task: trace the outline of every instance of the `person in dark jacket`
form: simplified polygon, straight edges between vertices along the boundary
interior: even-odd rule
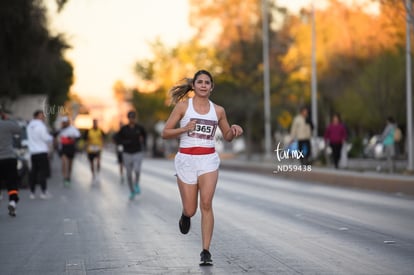
[[[331,122],[326,129],[324,134],[324,138],[327,144],[331,147],[332,151],[332,157],[334,162],[335,168],[339,168],[339,161],[341,157],[342,146],[346,140],[347,136],[347,132],[345,127],[343,123],[341,122],[340,115],[335,113],[332,117],[332,121]]]
[[[141,125],[137,123],[137,115],[135,111],[131,111],[127,113],[128,120],[128,124],[121,127],[119,131],[116,135],[117,144],[122,145],[123,149],[123,157],[122,155],[123,162],[126,172],[127,180],[130,191],[130,199],[133,200],[137,194],[140,194],[140,182],[139,184],[142,163],[145,155],[146,144],[147,140],[147,134],[145,128]]]

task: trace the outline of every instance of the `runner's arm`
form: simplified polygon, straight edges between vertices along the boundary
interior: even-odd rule
[[[177,128],[176,126],[184,115],[185,112],[187,108],[188,103],[186,102],[179,102],[174,108],[169,117],[164,127],[164,129],[162,133],[162,138],[165,139],[171,139],[179,137],[182,134],[192,130],[195,128],[195,121],[191,121],[184,127],[179,127]]]

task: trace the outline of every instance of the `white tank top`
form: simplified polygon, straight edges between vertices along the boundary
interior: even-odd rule
[[[200,147],[215,148],[215,134],[218,124],[218,120],[214,105],[211,101],[209,101],[210,105],[209,113],[205,114],[200,114],[195,111],[193,107],[193,102],[192,98],[188,98],[188,107],[183,117],[180,121],[180,127],[184,127],[191,120],[197,120],[196,127],[194,131],[184,133],[180,135],[180,148]]]

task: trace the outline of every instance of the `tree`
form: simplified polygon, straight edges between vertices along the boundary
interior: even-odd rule
[[[213,1],[190,0],[190,22],[197,31],[193,38],[170,49],[164,46],[159,39],[153,43],[153,59],[144,60],[137,62],[137,73],[141,78],[137,89],[140,99],[135,103],[142,106],[154,99],[145,98],[143,93],[152,92],[159,102],[169,103],[167,92],[178,80],[191,75],[200,68],[210,70],[215,78],[216,86],[212,94],[212,99],[219,104],[225,106],[231,121],[243,125],[246,131],[248,156],[254,152],[261,151],[264,131],[263,118],[263,81],[261,17],[260,0],[247,0],[242,2],[234,0]],[[346,5],[336,0],[331,0],[329,6],[323,10],[318,10],[316,19],[317,33],[317,58],[319,81],[318,93],[321,118],[329,118],[331,112],[340,110],[350,128],[367,129],[383,123],[382,116],[373,116],[375,121],[361,119],[361,114],[373,114],[384,108],[384,96],[390,97],[388,109],[399,113],[402,75],[400,70],[401,48],[404,36],[404,18],[396,16],[399,7],[381,6],[379,14],[369,13],[358,7]],[[272,5],[269,10],[270,18],[271,99],[272,123],[277,129],[287,131],[292,117],[302,105],[310,102],[311,34],[309,21],[310,11],[305,9],[299,15],[291,15],[276,5]],[[146,115],[151,113],[158,118],[162,116],[146,108]],[[368,106],[363,104],[369,97],[374,98]],[[323,122],[319,124],[321,128],[325,126]]]
[[[23,94],[46,94],[49,99],[49,104],[55,104],[62,105],[67,98],[70,86],[72,85],[73,71],[72,65],[63,58],[63,52],[70,47],[65,41],[64,37],[60,34],[52,36],[47,29],[46,12],[41,0],[23,0],[19,1],[2,1],[0,4],[0,35],[2,43],[0,45],[0,54],[2,62],[0,64],[0,97],[13,99]]]
[[[388,116],[394,116],[399,123],[405,121],[405,109],[403,103],[405,99],[404,89],[405,85],[405,61],[403,47],[394,51],[388,51],[383,53],[363,68],[352,82],[346,89],[343,95],[336,100],[335,106],[341,113],[346,114],[347,123],[351,125],[355,128],[370,132],[378,132],[382,130],[384,126],[384,122]]]
[[[198,31],[198,38],[206,43],[210,43],[216,47],[221,70],[216,79],[217,87],[223,91],[216,91],[211,95],[217,102],[225,106],[231,119],[244,126],[247,143],[247,154],[249,158],[253,152],[264,150],[262,145],[264,130],[264,123],[257,123],[264,121],[263,89],[262,24],[261,1],[255,0],[240,1],[230,0],[218,2],[191,0],[190,21]],[[284,82],[284,74],[281,70],[279,56],[285,53],[288,38],[283,31],[279,32],[274,28],[270,28],[271,60],[272,80],[271,87],[272,92],[271,99],[273,103],[278,102],[278,91]],[[280,15],[285,16],[286,11],[270,4],[269,10],[270,26],[274,25],[276,16]],[[271,124],[276,124],[277,120],[275,115]]]
[[[130,97],[128,90],[122,81],[119,80],[115,82],[115,83],[113,86],[113,93],[115,100],[119,103],[121,103],[129,99]]]
[[[407,4],[407,0],[370,0],[373,2],[379,3],[379,4],[381,8],[381,12],[387,20],[393,21],[396,23],[401,21],[402,20],[406,21],[406,14],[408,13],[410,16],[410,23],[414,25],[414,11],[412,7],[412,5],[413,1],[411,0],[409,2],[411,6],[409,7]]]
[[[162,42],[158,39],[151,44],[153,58],[136,62],[136,72],[140,79],[137,86],[138,95],[134,94],[135,102],[137,109],[145,109],[145,117],[162,117],[152,108],[147,108],[143,105],[153,106],[154,104],[146,93],[153,93],[152,97],[158,96],[158,100],[168,104],[168,90],[181,79],[192,76],[198,69],[206,69],[212,72],[216,85],[212,95],[212,99],[225,107],[231,122],[244,125],[246,131],[248,155],[257,150],[261,150],[261,145],[264,129],[263,123],[256,123],[263,120],[263,81],[261,19],[261,2],[257,0],[240,1],[226,0],[219,3],[214,3],[203,1],[190,1],[190,20],[197,31],[195,36],[187,42],[182,43],[171,49],[165,47]],[[271,46],[272,66],[275,76],[272,80],[272,90],[276,91],[282,86],[285,77],[279,58],[286,51],[290,37],[283,30],[279,33],[272,29],[270,37],[278,43]],[[287,13],[283,10],[272,5],[269,14],[274,15]],[[272,102],[279,103],[278,96],[275,91],[272,96]],[[284,111],[273,107],[278,115],[285,115]],[[276,115],[273,120],[276,124]]]
[[[200,46],[196,41],[190,41],[187,43],[179,44],[175,47],[171,49],[168,48],[158,39],[151,44],[151,49],[154,59],[149,59],[137,61],[135,68],[139,80],[137,86],[133,91],[133,103],[139,114],[142,121],[152,128],[156,122],[166,120],[171,110],[169,94],[168,93],[172,86],[187,77],[192,77],[196,70],[202,68],[215,70],[215,54],[213,49]]]
[[[352,117],[361,113],[355,112],[359,107],[359,97],[357,91],[362,92],[356,83],[365,82],[364,89],[370,89],[369,95],[374,97],[379,91],[376,83],[368,81],[375,79],[372,74],[383,72],[380,77],[388,77],[382,81],[392,82],[395,87],[400,87],[402,83],[396,83],[397,79],[401,80],[401,75],[392,79],[390,75],[385,73],[385,67],[374,71],[372,65],[383,66],[389,52],[397,52],[403,43],[404,33],[404,24],[403,17],[397,17],[399,7],[389,5],[380,7],[381,14],[371,14],[356,6],[349,6],[336,0],[331,0],[327,9],[316,11],[317,43],[318,89],[319,99],[319,117],[326,118],[320,125],[319,133],[321,132],[331,113],[337,110],[339,105],[344,118]],[[306,20],[311,11],[303,10],[300,18],[293,20],[289,31],[295,39],[283,61],[292,83],[302,83],[302,97],[309,98],[310,78],[310,59],[311,51],[310,26]],[[379,102],[371,99],[370,104],[366,104],[362,107],[371,114],[374,114],[383,107]],[[359,129],[368,123],[359,123],[348,125]],[[376,125],[384,123],[382,118],[373,116]],[[396,73],[402,74],[401,70],[394,68]],[[403,92],[395,90],[396,94]],[[347,109],[343,102],[347,102]],[[392,88],[388,84],[387,89]],[[393,100],[392,104],[397,104]]]

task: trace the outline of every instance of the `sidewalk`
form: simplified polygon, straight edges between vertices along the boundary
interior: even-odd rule
[[[221,168],[227,169],[257,173],[294,180],[299,180],[305,182],[326,184],[354,188],[409,195],[414,197],[414,175],[394,174],[390,174],[383,172],[378,172],[374,169],[370,170],[352,169],[337,169],[315,165],[307,168],[307,171],[297,171],[277,172],[277,166],[281,164],[271,160],[258,159],[254,160],[247,160],[241,157],[223,157],[221,163]],[[365,160],[356,160],[360,162],[349,166],[351,167],[356,166],[361,168],[367,165]],[[297,164],[286,164],[291,165],[290,170],[297,169]]]

